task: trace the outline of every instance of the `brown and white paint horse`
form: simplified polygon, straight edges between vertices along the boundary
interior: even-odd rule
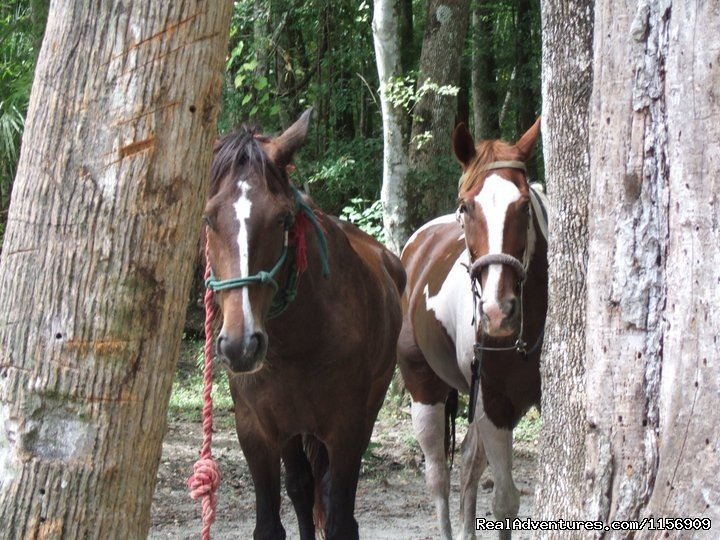
[[[453,389],[470,394],[473,378],[471,374],[473,360],[479,361],[479,389],[476,414],[461,448],[461,490],[462,538],[475,538],[475,519],[478,481],[489,460],[495,483],[493,510],[496,519],[516,518],[519,507],[519,492],[512,479],[512,430],[530,406],[540,404],[539,362],[547,307],[547,220],[541,193],[529,185],[524,166],[540,133],[540,119],[514,145],[488,140],[476,146],[466,127],[460,123],[453,135],[453,148],[463,170],[459,188],[459,206],[456,214],[439,217],[416,231],[406,244],[401,257],[409,279],[403,300],[404,318],[399,344],[398,363],[412,399],[412,422],[426,461],[426,480],[434,500],[443,538],[453,538],[448,507],[449,485],[446,402]]]
[[[256,520],[254,539],[284,539],[286,534],[280,519],[281,458],[285,466],[286,487],[298,518],[301,540],[315,539],[316,527],[324,530],[326,539],[358,539],[358,526],[353,514],[360,464],[395,366],[397,341],[402,319],[400,300],[406,276],[398,258],[369,236],[353,226],[326,216],[291,184],[286,172],[295,152],[305,141],[310,114],[309,110],[278,138],[263,137],[246,128],[226,136],[216,145],[210,193],[205,211],[210,259],[214,274],[208,282],[222,308],[223,324],[217,342],[218,357],[228,368],[238,437],[252,475],[256,496]]]

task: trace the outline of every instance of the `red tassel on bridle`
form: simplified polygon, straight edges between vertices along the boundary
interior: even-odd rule
[[[307,245],[306,234],[311,226],[309,218],[302,212],[297,212],[294,222],[289,232],[289,246],[294,249],[295,255],[295,263],[298,273],[302,273],[308,268],[307,255]]]

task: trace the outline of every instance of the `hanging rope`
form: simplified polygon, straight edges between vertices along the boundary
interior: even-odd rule
[[[187,482],[191,498],[195,500],[202,498],[202,540],[210,540],[210,528],[216,518],[217,492],[220,482],[219,468],[212,456],[211,446],[213,422],[212,417],[212,399],[211,395],[213,368],[213,323],[215,316],[215,306],[212,288],[206,288],[204,299],[205,311],[205,342],[203,428],[203,441],[199,460],[195,464],[193,468],[193,474]],[[206,267],[205,274],[205,281],[211,276],[211,269],[208,255],[209,249],[206,241],[205,252]]]

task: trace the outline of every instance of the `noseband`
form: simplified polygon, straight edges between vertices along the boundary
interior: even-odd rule
[[[323,276],[328,277],[329,271],[327,245],[325,235],[311,207],[303,201],[300,191],[292,186],[295,202],[295,211],[291,219],[287,220],[284,227],[283,249],[278,260],[270,271],[260,271],[252,276],[222,280],[216,279],[213,272],[205,282],[205,287],[216,292],[230,290],[255,285],[270,284],[276,292],[267,318],[275,318],[285,311],[289,305],[296,297],[299,274],[297,267],[293,267],[282,292],[275,278],[287,260],[289,251],[289,233],[296,220],[296,216],[300,213],[307,217],[315,230],[321,257]]]
[[[471,283],[473,298],[473,315],[472,324],[476,329],[477,336],[477,312],[478,304],[482,306],[482,297],[478,289],[482,271],[492,264],[499,264],[511,268],[516,275],[520,293],[520,320],[518,337],[514,345],[502,347],[490,347],[484,345],[485,336],[483,331],[480,342],[475,342],[473,348],[473,359],[471,365],[471,381],[468,408],[468,422],[473,423],[479,383],[482,359],[484,351],[515,351],[524,361],[541,346],[544,335],[544,326],[536,342],[528,352],[527,345],[523,338],[524,328],[524,320],[523,297],[524,283],[527,276],[527,269],[521,261],[511,255],[504,253],[492,253],[479,257],[468,267]],[[526,167],[524,163],[519,161],[498,161],[487,164],[478,171],[483,172],[504,168],[518,169],[526,173]],[[532,204],[531,211],[530,219],[532,220]]]

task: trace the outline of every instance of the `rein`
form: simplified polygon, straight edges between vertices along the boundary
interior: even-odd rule
[[[520,322],[517,340],[514,345],[499,347],[489,347],[484,344],[485,337],[483,332],[480,341],[473,344],[473,359],[471,363],[471,376],[470,393],[468,407],[468,422],[473,423],[479,386],[481,366],[484,352],[515,351],[521,359],[526,360],[528,356],[534,354],[542,344],[544,336],[544,326],[536,341],[528,351],[527,344],[523,339],[524,329],[524,318],[523,299],[524,283],[527,276],[527,269],[521,261],[506,253],[494,253],[481,256],[468,267],[473,297],[473,318],[471,323],[476,329],[477,336],[477,313],[478,303],[482,304],[481,296],[478,290],[478,285],[482,270],[492,264],[499,264],[510,267],[517,275],[520,292]],[[483,166],[479,172],[483,172],[503,168],[511,168],[526,171],[525,163],[518,161],[496,161]],[[531,208],[535,208],[535,202],[533,198],[531,189]],[[532,224],[532,209],[530,218]]]
[[[275,318],[284,312],[296,297],[299,275],[307,266],[305,260],[298,260],[300,256],[305,257],[305,228],[308,222],[315,229],[321,260],[323,277],[329,277],[328,250],[324,231],[318,221],[312,208],[302,200],[302,196],[299,190],[293,186],[292,188],[295,200],[295,213],[292,219],[285,223],[284,232],[283,249],[277,262],[269,271],[260,271],[252,276],[222,280],[218,280],[212,272],[205,282],[206,288],[215,292],[235,289],[255,285],[270,284],[276,292],[267,318]],[[291,247],[294,247],[293,266],[282,291],[275,278],[286,262]],[[296,245],[290,246],[291,229],[296,240]]]

